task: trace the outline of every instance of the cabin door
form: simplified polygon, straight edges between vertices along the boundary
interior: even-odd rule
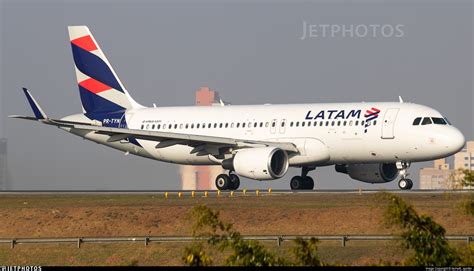
[[[385,113],[382,123],[382,133],[381,138],[384,139],[394,139],[395,137],[394,130],[396,118],[399,111],[399,109],[397,108],[389,108]]]

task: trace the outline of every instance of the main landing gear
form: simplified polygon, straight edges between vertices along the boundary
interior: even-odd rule
[[[403,190],[409,190],[413,187],[413,183],[412,180],[407,178],[408,174],[409,175],[407,171],[410,166],[410,162],[397,162],[396,165],[399,170],[401,176],[402,176],[398,183],[399,188]]]
[[[311,177],[306,175],[308,172],[315,169],[315,167],[302,167],[302,172],[301,176],[295,176],[291,179],[290,184],[291,189],[294,190],[313,190],[314,186],[314,181]]]
[[[225,174],[221,174],[216,177],[215,183],[218,190],[236,190],[238,189],[240,185],[240,181],[239,177],[235,174],[228,174],[230,175]]]

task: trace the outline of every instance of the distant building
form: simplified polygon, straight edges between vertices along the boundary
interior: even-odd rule
[[[182,185],[182,190],[216,190],[215,183],[215,178],[220,174],[225,172],[221,166],[198,166],[184,165],[180,167],[180,173]],[[201,106],[206,106],[221,105],[221,101],[218,92],[212,90],[208,87],[201,87],[196,93],[196,105]]]
[[[461,169],[465,169],[474,170],[474,141],[466,141],[466,148],[462,150],[454,155],[454,168],[451,168],[445,159],[439,159],[434,161],[434,168],[422,168],[420,171],[420,189],[445,189],[460,188],[458,183],[453,183],[453,178],[456,179],[462,178],[456,170]]]
[[[422,168],[420,171],[420,189],[447,189],[451,187],[450,181],[450,177],[453,172],[449,165],[444,158],[440,159],[434,161],[434,168]]]
[[[454,155],[454,168],[457,169],[467,169],[474,170],[474,141],[467,141],[466,146],[467,147]]]
[[[8,180],[7,161],[7,139],[5,138],[0,138],[0,190],[6,190],[8,185]]]
[[[185,166],[180,166],[180,170],[182,185],[182,190],[216,190],[215,183],[215,178],[220,174],[225,172],[221,166],[191,166],[187,165]]]

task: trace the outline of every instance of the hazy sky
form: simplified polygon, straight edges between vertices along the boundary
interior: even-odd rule
[[[67,25],[88,25],[124,84],[136,100],[145,105],[193,105],[195,90],[206,85],[219,92],[224,99],[236,104],[381,101],[397,101],[400,94],[407,101],[428,105],[445,114],[469,139],[473,139],[473,6],[473,1],[251,1],[0,1],[0,60],[1,103],[0,136],[8,136],[11,189],[179,189],[178,166],[130,155],[87,141],[52,127],[26,121],[6,119],[9,114],[32,115],[20,88],[26,86],[30,89],[49,115],[59,117],[80,112],[80,102],[67,31]],[[365,184],[335,172],[332,166],[310,173],[316,180],[316,188],[330,189],[343,188],[396,188],[397,182],[380,185]],[[258,187],[289,188],[289,178],[299,172],[291,169],[285,178],[265,184],[243,179],[241,187],[254,188]],[[343,27],[347,30],[352,26],[378,27],[373,34],[348,32],[343,36],[335,30]],[[414,187],[418,187],[418,168],[428,163],[417,163],[411,169]],[[313,36],[302,40],[304,23],[312,25]],[[398,27],[401,33],[390,33],[390,27]],[[334,33],[322,32],[327,24]]]

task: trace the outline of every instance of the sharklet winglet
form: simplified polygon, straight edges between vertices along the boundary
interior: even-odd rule
[[[35,99],[31,94],[28,89],[24,88],[22,88],[23,91],[28,101],[37,120],[44,120],[48,119],[47,115],[45,113],[39,105]]]

